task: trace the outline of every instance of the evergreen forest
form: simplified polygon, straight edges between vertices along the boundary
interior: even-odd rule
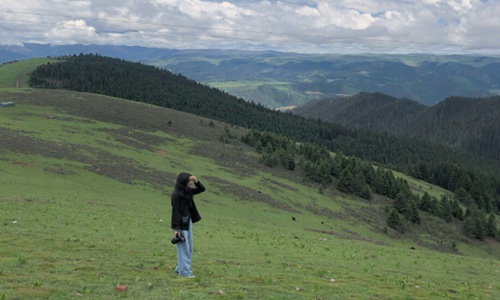
[[[468,152],[475,157],[481,157],[491,161],[492,170],[500,170],[500,114],[500,95],[480,98],[470,98],[455,96],[446,98],[432,106],[426,106],[410,99],[402,99],[379,93],[360,93],[351,97],[342,97],[335,99],[325,99],[318,101],[312,101],[293,109],[293,113],[306,117],[315,117],[327,122],[339,124],[348,128],[369,130],[398,136],[419,138],[437,144],[447,145]]]

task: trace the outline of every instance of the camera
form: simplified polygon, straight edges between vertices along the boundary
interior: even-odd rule
[[[177,236],[174,236],[171,241],[172,245],[173,244],[181,243],[185,241],[185,238],[181,235]]]

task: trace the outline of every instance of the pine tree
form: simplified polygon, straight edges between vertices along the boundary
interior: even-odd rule
[[[407,204],[408,201],[407,196],[405,193],[401,192],[399,193],[398,193],[393,202],[393,205],[397,212],[402,213],[400,214],[405,214],[406,210],[408,205]]]
[[[287,169],[291,171],[295,170],[296,165],[295,164],[295,160],[292,154],[286,154],[282,159],[282,165]]]
[[[423,211],[431,213],[433,211],[433,207],[432,199],[428,192],[425,192],[421,199],[419,207]]]
[[[496,219],[494,214],[490,214],[486,223],[486,229],[485,227],[486,233],[486,235],[494,238],[498,238],[498,232],[499,234],[496,224]]]
[[[467,210],[465,219],[463,223],[464,233],[470,236],[480,240],[484,239],[486,232],[486,221],[484,217],[484,213],[480,210],[474,202]]]
[[[392,228],[401,232],[405,231],[404,230],[402,221],[398,213],[395,209],[392,209],[386,221],[387,226],[391,227]]]
[[[409,221],[416,224],[420,224],[421,222],[421,220],[418,209],[417,204],[415,201],[407,201],[407,205],[405,211],[405,218]]]

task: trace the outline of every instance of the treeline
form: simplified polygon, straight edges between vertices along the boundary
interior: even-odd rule
[[[498,176],[484,171],[486,163],[474,160],[469,156],[445,146],[436,146],[420,140],[396,137],[362,130],[349,130],[343,127],[318,120],[307,119],[296,115],[270,110],[258,104],[250,103],[213,88],[200,84],[181,75],[176,74],[151,66],[91,54],[67,57],[64,62],[47,64],[39,67],[33,72],[30,82],[32,87],[45,88],[62,88],[77,91],[96,93],[167,107],[243,127],[263,131],[272,132],[294,140],[323,147],[330,151],[360,158],[416,177],[454,191],[462,188],[469,200],[487,213],[498,213],[500,209],[500,180]]]
[[[460,221],[465,234],[478,239],[482,239],[486,237],[500,238],[499,231],[496,224],[496,218],[494,213],[487,213],[471,200],[463,188],[458,189],[453,198],[443,196],[439,199],[433,197],[426,193],[421,197],[411,192],[408,182],[401,178],[396,178],[391,170],[374,166],[370,163],[355,157],[349,157],[342,153],[331,154],[328,150],[323,147],[307,143],[299,143],[286,137],[269,132],[251,130],[240,138],[243,142],[253,147],[261,154],[260,161],[271,168],[280,165],[290,171],[296,171],[297,167],[301,169],[304,180],[320,183],[321,190],[335,182],[335,187],[342,192],[355,195],[371,201],[374,193],[393,199],[392,208],[388,209],[387,225],[399,231],[404,231],[406,226],[405,220],[414,224],[421,224],[420,211],[442,218],[447,222]],[[462,207],[466,207],[465,213]]]

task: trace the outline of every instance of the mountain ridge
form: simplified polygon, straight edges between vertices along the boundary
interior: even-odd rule
[[[381,94],[361,93],[355,96],[332,100],[315,101],[293,109],[293,112],[303,116],[316,118],[333,123],[337,123],[348,128],[370,130],[400,136],[412,137],[427,140],[433,143],[452,146],[498,162],[500,158],[500,103],[500,96],[481,98],[450,97],[430,107],[423,105],[411,100],[397,98]]]
[[[221,89],[237,97],[273,108],[299,105],[315,99],[336,97],[338,95],[354,95],[360,92],[380,92],[400,98],[410,98],[426,105],[432,105],[450,96],[480,97],[500,94],[500,77],[497,71],[500,65],[500,57],[486,56],[409,54],[405,55],[373,55],[307,54],[270,51],[252,51],[205,49],[170,49],[101,45],[50,45],[26,44],[22,47],[16,46],[0,46],[0,62],[38,57],[86,54],[91,53],[153,65],[185,76],[198,82]]]

